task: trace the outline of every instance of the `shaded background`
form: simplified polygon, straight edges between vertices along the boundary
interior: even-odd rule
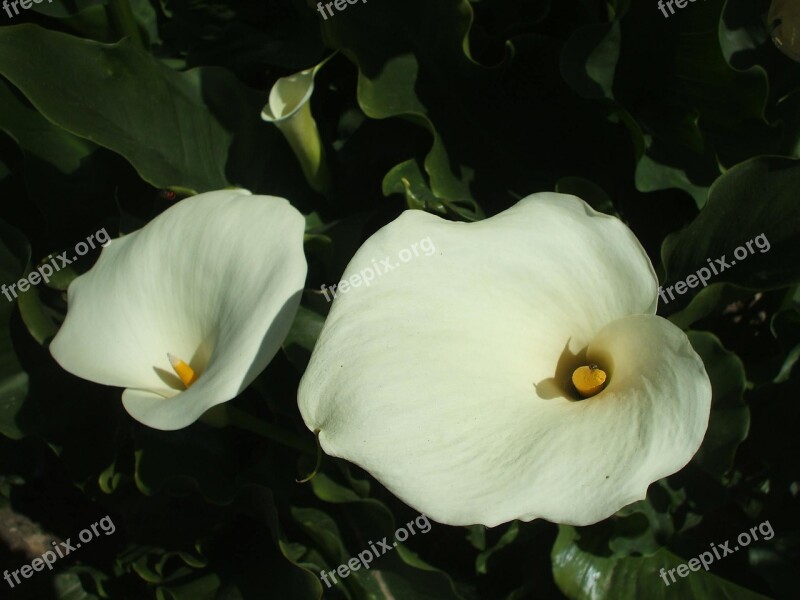
[[[352,5],[323,22],[313,3],[299,0],[52,0],[0,22],[0,280],[10,285],[51,253],[66,250],[104,226],[113,236],[136,229],[185,195],[234,185],[285,197],[307,215],[308,290],[282,353],[233,405],[273,425],[251,433],[199,423],[179,432],[156,432],[133,421],[122,409],[119,390],[93,385],[60,370],[46,350],[66,311],[64,290],[75,275],[92,267],[93,253],[11,303],[0,297],[0,567],[14,570],[41,553],[50,539],[75,538],[80,530],[108,514],[118,528],[12,590],[0,580],[0,597],[48,599],[330,599],[724,598],[795,597],[798,586],[799,404],[800,282],[800,110],[800,7],[793,1],[713,0],[690,3],[666,19],[653,1],[611,0],[378,0]],[[317,451],[296,407],[296,389],[329,305],[314,290],[338,281],[349,258],[367,237],[407,208],[424,209],[449,219],[471,221],[495,214],[530,193],[549,190],[578,194],[599,210],[621,217],[639,237],[666,286],[763,232],[772,246],[658,310],[685,330],[707,366],[714,392],[711,421],[704,445],[686,469],[651,486],[647,499],[590,528],[514,522],[493,529],[438,525],[328,590],[318,578],[417,516],[359,468],[329,457],[310,484],[295,483],[313,469]],[[282,134],[258,116],[276,79],[314,65],[338,51],[319,72],[311,102],[334,181],[325,195],[312,191]],[[666,588],[657,570],[672,567],[769,519],[776,534]]]

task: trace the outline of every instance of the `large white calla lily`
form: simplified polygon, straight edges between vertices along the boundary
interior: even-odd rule
[[[683,331],[656,315],[657,280],[650,261],[631,231],[615,218],[598,213],[576,197],[543,192],[529,197],[504,212],[479,223],[452,223],[420,211],[408,211],[372,236],[350,261],[344,279],[428,236],[438,252],[416,258],[336,298],[299,389],[299,406],[307,427],[317,432],[324,451],[360,465],[411,506],[441,523],[495,525],[514,519],[539,519],[579,525],[595,523],[645,495],[649,484],[682,468],[699,448],[708,424],[711,394],[708,376]],[[582,400],[573,379],[588,397]]]
[[[134,418],[155,429],[172,430],[190,425],[208,409],[233,398],[260,374],[281,346],[298,307],[307,269],[303,249],[304,217],[284,199],[253,195],[243,190],[226,190],[199,194],[176,204],[139,230],[109,243],[92,269],[73,281],[68,290],[68,315],[49,349],[61,367],[80,377],[98,383],[126,388],[122,397],[125,408]]]

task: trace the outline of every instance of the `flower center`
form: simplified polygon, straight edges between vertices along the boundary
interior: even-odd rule
[[[168,353],[167,355],[173,369],[187,389],[196,381],[198,377],[194,370],[186,363],[182,360]]]
[[[595,364],[589,364],[591,365],[578,367],[572,374],[572,383],[582,398],[587,398],[593,396],[602,390],[606,382],[607,374]]]

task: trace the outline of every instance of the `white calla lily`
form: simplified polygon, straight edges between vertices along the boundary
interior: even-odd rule
[[[342,280],[427,235],[437,247],[434,256],[416,258],[335,300],[299,389],[299,407],[307,427],[318,432],[321,446],[327,453],[359,464],[405,502],[439,522],[455,525],[480,524],[492,526],[515,519],[541,519],[577,525],[595,523],[645,495],[649,484],[685,466],[701,445],[709,419],[711,387],[702,362],[681,330],[656,315],[657,280],[650,261],[631,231],[619,220],[596,212],[575,196],[547,193],[532,195],[502,213],[479,223],[453,223],[420,211],[408,211],[372,236],[350,261]],[[599,368],[609,376],[582,401],[570,378],[580,367]]]
[[[272,123],[280,130],[292,149],[300,164],[306,179],[314,190],[324,192],[329,184],[329,176],[326,164],[324,150],[316,123],[311,111],[310,102],[314,89],[314,79],[318,71],[328,59],[316,66],[277,80],[271,89],[268,102],[264,107],[261,114],[262,120]]]
[[[244,190],[224,190],[197,195],[177,203],[139,230],[109,243],[92,269],[73,281],[68,290],[68,315],[49,349],[58,363],[69,372],[90,381],[124,388],[123,405],[134,418],[155,429],[172,430],[190,425],[211,407],[232,399],[257,377],[277,352],[290,327],[299,304],[307,270],[303,249],[304,217],[284,199],[265,196],[255,196]]]

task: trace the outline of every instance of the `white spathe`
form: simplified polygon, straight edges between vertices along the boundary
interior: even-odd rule
[[[311,111],[310,101],[314,90],[314,79],[318,71],[329,60],[326,59],[314,67],[277,80],[270,91],[268,102],[262,110],[261,117],[265,122],[273,123],[280,131],[288,142],[299,162],[307,181],[317,191],[325,191],[330,183],[326,164],[324,150],[316,123]]]
[[[244,190],[222,190],[190,197],[169,208],[141,229],[109,243],[92,269],[72,282],[68,290],[68,315],[49,349],[60,366],[79,377],[102,384],[126,388],[122,398],[126,410],[137,420],[155,429],[174,430],[190,425],[210,408],[233,398],[255,379],[278,351],[296,314],[307,270],[303,249],[304,217],[283,198],[252,195]],[[186,391],[169,364],[168,352],[188,363],[200,377]]]
[[[657,281],[651,262],[631,231],[618,219],[598,213],[574,196],[543,192],[528,197],[502,213],[478,223],[455,223],[412,209],[373,235],[352,259],[341,279],[371,266],[374,259],[396,256],[415,241],[429,236],[438,251],[432,257],[420,256],[335,300],[299,389],[299,407],[308,429],[317,430],[324,451],[362,466],[405,502],[438,522],[454,525],[481,524],[492,526],[515,519],[586,525],[604,519],[631,502],[644,498],[649,484],[684,467],[699,448],[708,424],[712,388],[702,362],[681,330],[656,315]],[[596,396],[577,402],[568,383],[574,367],[597,362],[609,375],[608,386]]]

